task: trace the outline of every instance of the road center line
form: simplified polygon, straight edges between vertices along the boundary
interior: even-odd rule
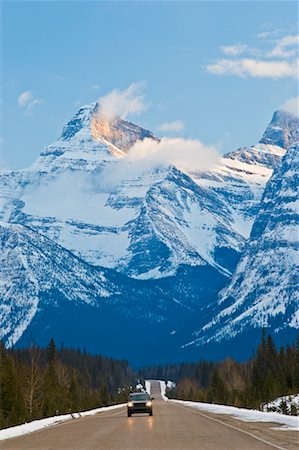
[[[229,428],[233,429],[249,436],[270,446],[277,449],[281,450],[285,450],[285,448],[272,443],[265,440],[247,431],[243,430],[242,429],[226,423],[218,419],[210,417],[203,413],[190,407],[184,406],[180,404],[176,403],[176,405],[186,410],[202,416],[213,421],[221,424]]]

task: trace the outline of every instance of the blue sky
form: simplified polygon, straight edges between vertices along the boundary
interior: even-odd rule
[[[1,6],[2,49],[1,54],[1,164],[13,168],[25,167],[32,163],[42,149],[58,137],[64,125],[81,105],[94,101],[115,89],[125,89],[133,83],[144,82],[141,88],[147,109],[139,114],[131,114],[128,119],[150,129],[157,134],[178,135],[182,137],[198,139],[207,144],[217,145],[221,153],[256,143],[275,110],[286,101],[298,95],[295,63],[298,4],[292,1],[174,2],[19,2],[5,1]]]

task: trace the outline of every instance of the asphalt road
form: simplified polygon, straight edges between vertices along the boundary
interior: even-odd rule
[[[2,442],[0,448],[4,450],[134,450],[186,450],[190,449],[203,450],[268,450],[272,448],[298,450],[298,432],[292,431],[270,430],[278,424],[245,423],[229,417],[199,412],[161,399],[159,386],[158,382],[152,382],[152,390],[151,395],[155,397],[153,418],[142,414],[127,417],[125,408],[95,415],[60,424],[47,429],[24,436]]]

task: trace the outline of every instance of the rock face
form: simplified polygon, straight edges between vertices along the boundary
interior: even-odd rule
[[[245,247],[238,265],[229,284],[220,292],[218,305],[220,312],[196,335],[195,344],[200,344],[231,339],[237,335],[255,328],[268,328],[275,333],[299,328],[298,264],[299,260],[298,245],[298,186],[299,144],[295,143],[287,150],[281,165],[276,168],[271,178],[268,182],[251,233],[250,238]]]
[[[267,144],[279,146],[283,148],[287,148],[291,146],[298,141],[299,135],[298,118],[284,111],[276,111],[273,116],[272,120],[266,129],[264,134],[260,142],[262,144]]]
[[[257,232],[265,197],[275,189],[273,203],[280,190],[271,182],[260,205],[266,184],[275,168],[275,178],[279,169],[282,156],[298,134],[298,119],[281,112],[276,112],[260,143],[249,148],[241,148],[222,157],[217,165],[206,171],[186,173],[174,166],[149,168],[141,173],[123,172],[116,183],[114,177],[135,142],[145,139],[159,140],[149,131],[117,118],[109,123],[99,118],[97,103],[82,108],[65,126],[59,139],[44,150],[34,164],[27,169],[14,171],[0,170],[0,211],[2,248],[0,274],[0,305],[4,320],[2,337],[8,345],[29,343],[32,336],[36,341],[54,336],[71,345],[81,345],[83,341],[88,348],[123,357],[134,340],[134,320],[141,320],[140,342],[158,356],[152,335],[164,340],[158,353],[162,354],[162,346],[177,359],[177,351],[196,327],[231,302],[234,295],[241,295],[242,284],[238,276],[249,263],[256,264],[252,240]],[[263,306],[258,304],[258,313],[241,329],[264,323]],[[279,305],[283,324],[294,319],[286,296],[285,310]],[[255,305],[253,294],[242,303]],[[222,292],[220,306],[216,302],[218,292],[226,286]],[[85,335],[75,332],[80,321]],[[138,360],[141,346],[131,351]],[[274,228],[271,235],[274,239],[280,230]],[[84,310],[84,324],[77,313]],[[255,240],[262,243],[264,230]],[[132,333],[126,328],[126,319],[132,326]],[[122,326],[126,331],[118,342]],[[98,322],[106,324],[99,331]],[[220,316],[224,324],[228,316]],[[73,325],[66,327],[69,317]],[[209,340],[209,326],[205,334]],[[285,268],[289,264],[285,255]]]

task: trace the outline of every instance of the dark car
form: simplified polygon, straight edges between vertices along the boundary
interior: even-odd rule
[[[129,396],[128,400],[127,409],[128,417],[135,413],[148,413],[151,417],[153,414],[152,401],[153,399],[145,392],[137,392],[135,393],[131,393]]]

